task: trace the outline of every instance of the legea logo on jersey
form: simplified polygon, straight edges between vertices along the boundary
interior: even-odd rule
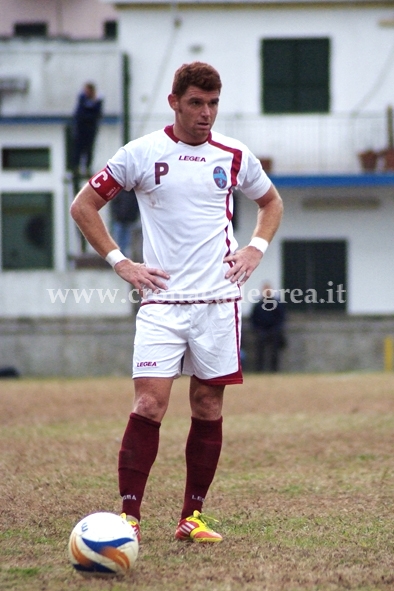
[[[196,156],[190,155],[180,155],[178,160],[185,161],[186,161],[205,162],[207,162],[206,161],[205,157]]]
[[[226,187],[227,183],[227,177],[226,173],[222,167],[218,166],[214,169],[213,173],[213,177],[215,182],[218,187],[222,189]]]

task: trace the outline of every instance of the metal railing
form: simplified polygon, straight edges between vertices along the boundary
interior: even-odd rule
[[[389,147],[387,113],[354,114],[350,113],[322,115],[268,115],[262,116],[243,114],[220,114],[215,124],[215,130],[243,141],[259,158],[271,158],[273,166],[272,171],[276,174],[333,174],[337,173],[350,174],[361,172],[359,153],[370,150],[379,152]],[[142,115],[135,116],[131,121],[131,138],[136,137],[164,126],[172,121],[172,115],[151,115],[148,120]]]

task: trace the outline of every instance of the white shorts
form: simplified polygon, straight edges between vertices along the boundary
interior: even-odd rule
[[[174,304],[159,304],[155,303],[142,305],[137,314],[133,361],[133,378],[144,377],[178,377],[182,374],[193,375],[202,381],[219,385],[242,383],[242,372],[240,362],[240,342],[241,320],[240,305],[237,301],[224,303]]]

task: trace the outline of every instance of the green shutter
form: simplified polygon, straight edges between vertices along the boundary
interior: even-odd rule
[[[289,290],[285,296],[289,309],[296,311],[307,311],[346,310],[346,295],[347,277],[347,242],[342,240],[335,241],[327,240],[308,241],[298,240],[291,240],[283,243],[282,250],[283,288]],[[290,294],[296,290],[301,290],[302,294],[297,296],[298,303],[292,301]],[[309,302],[304,299],[309,293]]]
[[[53,267],[53,237],[52,206],[53,196],[49,193],[2,193],[1,198],[1,225],[2,247],[2,269],[7,270],[34,269],[49,269]]]
[[[262,110],[266,113],[298,113],[329,112],[329,39],[324,38],[310,39],[267,39],[262,41],[261,49],[262,79]]]

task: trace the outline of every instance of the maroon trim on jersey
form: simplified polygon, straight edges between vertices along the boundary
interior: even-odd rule
[[[180,141],[174,134],[173,129],[174,126],[173,125],[169,125],[164,128],[164,132],[170,137],[170,139],[177,143]]]
[[[200,382],[207,385],[218,386],[223,386],[243,383],[243,376],[240,355],[240,345],[239,347],[240,339],[239,321],[238,310],[238,305],[235,301],[234,305],[235,319],[235,323],[237,344],[238,366],[237,371],[230,374],[209,379],[201,379],[194,375],[195,378]]]
[[[240,170],[242,159],[242,151],[236,148],[233,148],[212,140],[212,138],[209,138],[209,143],[214,146],[225,151],[229,152],[233,154],[233,159],[231,167],[231,186],[237,186],[237,180],[238,174]]]
[[[164,132],[170,137],[170,139],[177,143],[182,141],[174,134],[174,125],[169,125],[164,128]],[[207,142],[208,141],[210,143],[212,135],[210,131],[209,134],[205,140],[199,144],[189,144],[194,146],[197,145],[201,145]],[[185,143],[186,145],[186,142],[182,142]]]
[[[108,167],[106,167],[93,176],[89,181],[90,186],[107,202],[114,198],[123,188],[114,178],[111,173]]]
[[[238,296],[234,298],[224,298],[212,300],[199,300],[187,301],[181,300],[183,301],[171,300],[155,300],[143,301],[139,307],[146,305],[151,304],[178,304],[182,305],[203,304],[212,304],[229,303],[233,302],[235,303],[241,300],[241,296]]]
[[[229,205],[230,205],[230,197],[232,193],[231,190],[231,186],[226,197],[226,216],[230,223],[231,219],[232,221],[233,214],[231,213]],[[225,230],[226,234],[226,240],[227,250],[226,255],[227,257],[230,253],[230,240],[228,236],[228,225],[227,225]],[[230,266],[233,266],[233,263],[229,263]]]
[[[233,154],[233,158],[231,168],[231,182],[230,187],[228,193],[226,197],[226,215],[228,220],[231,221],[233,216],[229,208],[231,192],[232,187],[237,186],[237,178],[240,170],[242,159],[242,151],[236,148],[230,147],[210,139],[209,143],[214,146],[225,151],[229,152]],[[228,225],[225,230],[226,234],[226,241],[227,249],[226,256],[230,254],[230,241],[228,235]],[[229,262],[229,266],[232,267],[233,263]]]

